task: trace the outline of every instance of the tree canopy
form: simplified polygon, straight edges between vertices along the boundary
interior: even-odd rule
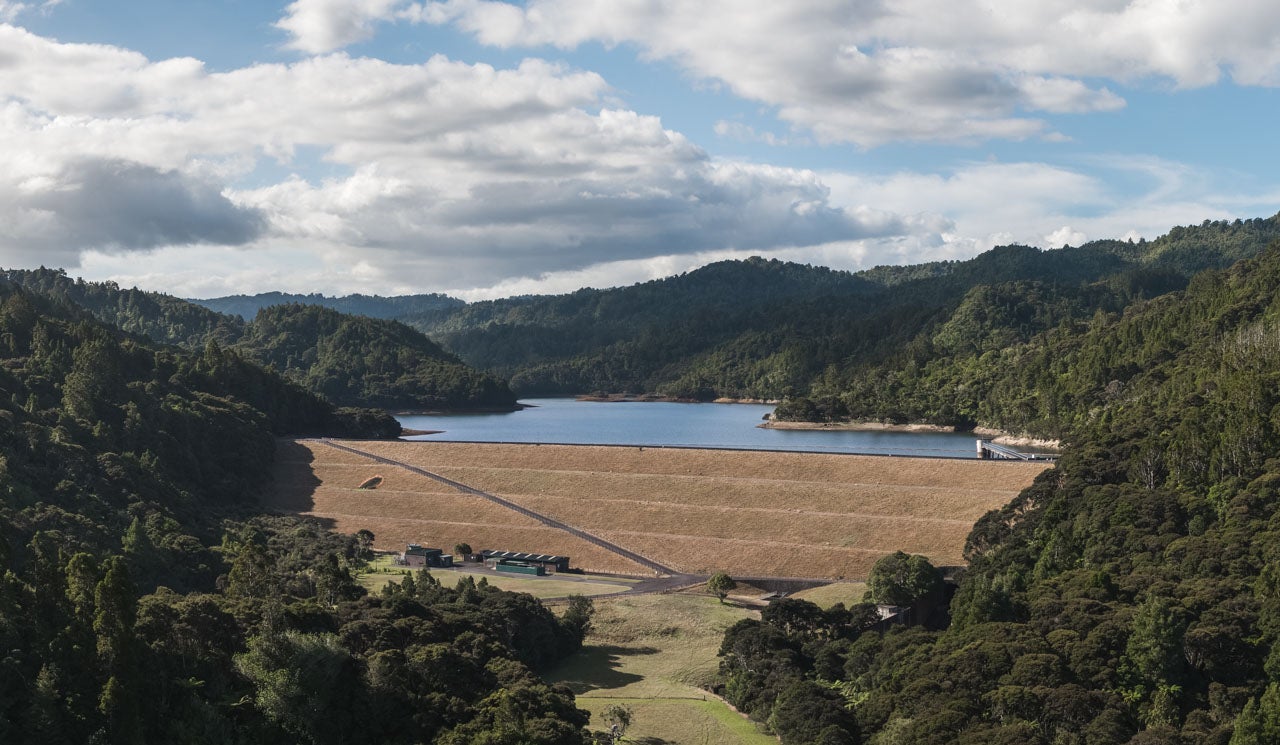
[[[709,590],[723,603],[728,594],[737,588],[737,582],[724,572],[719,572],[714,574],[707,580],[706,585]]]
[[[473,742],[477,733],[511,725],[523,742],[569,745],[585,742],[586,713],[575,708],[570,690],[547,686],[534,673],[579,647],[590,608],[580,607],[574,623],[565,623],[531,597],[474,584],[446,589],[424,577],[411,590],[395,585],[373,597],[356,581],[372,537],[339,535],[308,519],[259,516],[258,498],[269,485],[277,435],[395,436],[400,427],[382,412],[345,411],[210,338],[196,351],[164,346],[102,324],[76,303],[0,281],[0,593],[0,741],[40,743],[373,743]]]
[[[807,690],[793,682],[803,680],[840,693],[865,739],[903,743],[1190,743],[1265,742],[1274,728],[1280,658],[1280,583],[1276,579],[1280,424],[1280,250],[1278,246],[1228,268],[1198,273],[1182,291],[1137,302],[1124,310],[1065,324],[979,357],[1004,360],[998,388],[1012,399],[1023,395],[1026,415],[1048,416],[1069,444],[1058,464],[1008,504],[977,521],[966,543],[968,565],[950,607],[951,626],[939,632],[916,627],[869,633],[863,625],[831,625],[831,612],[770,614],[763,624],[737,626],[725,635],[721,673],[726,698],[762,721],[790,721],[777,715],[784,692]],[[884,577],[906,577],[904,557],[888,557]]]
[[[652,393],[705,401],[719,397],[795,400],[780,416],[917,421],[971,426],[976,422],[1017,425],[1010,415],[1018,403],[984,378],[969,374],[973,361],[1066,323],[1086,323],[1099,311],[1115,314],[1131,304],[1184,288],[1192,275],[1256,255],[1280,235],[1280,216],[1263,219],[1212,222],[1177,228],[1155,241],[1096,241],[1082,246],[1045,250],[1022,246],[1000,246],[972,259],[903,267],[884,267],[853,273],[758,258],[719,262],[673,277],[606,290],[586,289],[563,295],[507,298],[400,316],[476,367],[507,378],[521,394]],[[958,366],[966,373],[935,381],[924,378]],[[981,408],[985,398],[997,399],[1000,407],[991,413]],[[922,370],[932,362],[940,372]]]
[[[922,555],[908,555],[900,550],[878,560],[872,568],[867,580],[867,596],[871,603],[899,606],[909,606],[923,598],[942,589],[941,573]]]
[[[194,351],[230,349],[245,359],[276,370],[286,379],[319,394],[337,406],[403,409],[512,409],[516,400],[505,381],[472,369],[414,329],[395,321],[347,314],[317,305],[290,303],[265,307],[249,322],[235,315],[224,315],[197,304],[162,294],[117,288],[114,283],[73,280],[60,270],[45,269],[30,271],[8,270],[5,279],[40,294],[81,308],[99,320],[127,332]],[[413,303],[392,307],[421,308]],[[453,307],[452,302],[428,307]]]

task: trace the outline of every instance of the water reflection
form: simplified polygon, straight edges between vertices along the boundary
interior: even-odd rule
[[[694,404],[663,402],[606,403],[579,401],[569,398],[540,398],[521,401],[531,407],[517,412],[469,414],[399,415],[403,427],[420,430],[439,430],[439,433],[408,438],[418,440],[666,446],[975,458],[975,438],[972,434],[779,430],[758,428],[773,406],[748,404]]]

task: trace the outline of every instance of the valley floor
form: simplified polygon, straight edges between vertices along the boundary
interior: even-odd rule
[[[659,745],[666,743],[704,743],[708,745],[776,745],[777,741],[704,688],[712,682],[718,666],[717,652],[725,630],[741,618],[760,617],[757,611],[730,598],[730,603],[721,605],[714,597],[696,592],[630,597],[597,598],[594,628],[583,649],[547,676],[550,681],[568,684],[577,695],[577,706],[593,712],[592,729],[606,729],[599,716],[609,705],[625,705],[633,711],[633,726],[625,733],[628,741]]]

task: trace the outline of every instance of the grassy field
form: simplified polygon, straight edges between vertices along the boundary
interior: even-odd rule
[[[865,582],[838,582],[793,593],[790,597],[806,600],[827,609],[838,603],[844,603],[847,607],[861,602],[867,588]]]
[[[453,586],[459,579],[469,576],[478,581],[483,577],[490,585],[507,591],[528,593],[541,599],[566,597],[570,595],[599,596],[627,591],[636,580],[588,575],[566,579],[553,576],[543,577],[523,577],[480,570],[450,569],[431,569],[432,576],[445,586]],[[371,570],[360,575],[357,581],[372,592],[376,592],[389,582],[399,582],[408,569],[393,565],[390,556],[382,555],[372,563]]]
[[[607,598],[596,600],[595,627],[584,649],[547,676],[550,681],[567,683],[577,694],[577,705],[596,714],[612,704],[625,704],[634,711],[634,721],[626,739],[646,743],[699,743],[707,745],[776,745],[777,740],[760,732],[756,726],[701,688],[712,680],[718,665],[716,654],[725,629],[741,618],[758,617],[757,612],[732,605],[722,605],[706,594],[676,594]],[[593,720],[592,728],[605,729],[601,723]]]
[[[935,564],[959,564],[965,538],[976,518],[1008,501],[1047,466],[1043,463],[901,458],[870,456],[583,446],[513,445],[399,441],[350,443],[355,447],[427,469],[584,529],[684,572],[861,579],[879,557],[897,550],[927,555]],[[408,541],[447,547],[465,541],[475,547],[562,554],[587,571],[644,574],[641,567],[592,544],[471,495],[460,493],[422,476],[314,442],[282,443],[273,508],[328,518],[339,531],[373,530],[378,547],[399,549]],[[360,490],[355,486],[375,474],[385,478],[377,490]]]

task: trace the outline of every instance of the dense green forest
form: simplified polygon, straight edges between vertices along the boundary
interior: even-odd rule
[[[1154,241],[1096,241],[1083,246],[1044,251],[1023,246],[1002,246],[969,260],[876,268],[855,273],[760,259],[720,262],[674,277],[608,290],[583,289],[567,295],[518,297],[466,304],[433,296],[353,299],[419,328],[472,366],[507,379],[520,394],[653,393],[699,400],[718,398],[792,399],[779,417],[812,420],[863,418],[894,422],[919,421],[966,426],[979,424],[1058,435],[1063,427],[1050,416],[1025,410],[1028,403],[969,375],[996,376],[981,358],[1061,325],[1087,323],[1099,312],[1116,313],[1137,302],[1180,289],[1200,270],[1224,268],[1280,239],[1280,215],[1265,219],[1220,221],[1175,228]],[[275,295],[251,297],[254,303],[271,304]],[[235,298],[202,301],[216,307]],[[324,298],[333,305],[346,299]]]
[[[564,296],[512,298],[471,304],[451,312],[406,318],[471,364],[507,377],[520,393],[648,392],[702,400],[715,398],[810,399],[820,413],[898,421],[910,419],[963,424],[980,412],[915,406],[900,410],[904,398],[896,391],[884,395],[884,405],[845,411],[834,405],[839,399],[858,400],[883,377],[934,360],[981,354],[966,343],[997,349],[1067,321],[1089,320],[1097,311],[1116,312],[1134,302],[1182,288],[1197,270],[1225,267],[1242,256],[1255,255],[1280,236],[1280,216],[1262,220],[1215,222],[1175,230],[1152,242],[1099,241],[1082,246],[1045,251],[1023,246],[998,247],[970,260],[901,267],[883,267],[855,274],[761,259],[716,263],[679,276],[612,290],[583,290]],[[795,409],[781,412],[799,418]]]
[[[75,304],[0,281],[0,618],[0,741],[30,743],[450,743],[513,742],[573,745],[584,742],[586,713],[576,709],[569,691],[548,687],[533,673],[578,647],[591,614],[581,602],[560,620],[532,598],[469,582],[447,589],[423,572],[370,597],[351,577],[369,556],[370,535],[341,536],[317,521],[257,516],[257,497],[269,484],[276,435],[396,436],[399,424],[384,413],[335,409],[329,402],[209,339],[199,351],[185,351],[104,325]]]
[[[284,377],[318,393],[337,405],[415,410],[434,409],[512,409],[516,398],[503,380],[472,369],[419,332],[396,321],[347,314],[314,305],[292,303],[264,308],[251,322],[166,295],[134,289],[122,290],[113,283],[73,280],[60,270],[41,269],[32,271],[8,270],[1,276],[36,293],[56,297],[87,310],[98,319],[126,331],[143,335],[160,342],[201,350],[209,340],[232,348],[251,361],[277,369]],[[440,305],[424,301],[403,306],[412,309]]]
[[[1209,224],[1196,229],[1177,228],[1142,252],[1123,243],[1117,253],[1139,255],[1149,264],[1176,269],[1145,269],[1120,273],[1076,285],[1039,282],[1010,282],[979,284],[968,290],[948,317],[921,330],[882,359],[869,359],[827,369],[806,394],[786,401],[775,414],[780,419],[816,421],[866,420],[927,422],[965,427],[977,424],[1050,438],[1065,438],[1111,401],[1123,397],[1132,375],[1161,360],[1162,351],[1130,358],[1124,354],[1145,347],[1147,330],[1126,330],[1123,339],[1088,334],[1147,306],[1152,299],[1174,297],[1173,291],[1215,275],[1209,273],[1185,279],[1183,273],[1223,258],[1257,253],[1252,249],[1262,237],[1274,240],[1276,218],[1266,221]],[[1205,233],[1219,235],[1217,242],[1205,242]]]
[[[344,314],[317,306],[287,305],[262,309],[235,346],[258,362],[282,371],[284,375],[338,403],[400,409],[513,408],[517,400],[506,383],[490,375],[475,371],[412,328],[398,322]]]
[[[725,694],[733,704],[777,728],[784,742],[1107,744],[1114,743],[1258,744],[1280,742],[1280,443],[1280,249],[1279,245],[1226,270],[1198,273],[1184,291],[1130,304],[1123,312],[1097,312],[1084,323],[1065,322],[1023,344],[987,350],[1001,361],[992,386],[1013,386],[1032,399],[1026,415],[1049,417],[1073,445],[1058,464],[1007,506],[980,519],[966,543],[969,568],[950,607],[950,627],[868,631],[874,619],[861,607],[824,612],[801,600],[732,629],[724,638],[722,673]]]

